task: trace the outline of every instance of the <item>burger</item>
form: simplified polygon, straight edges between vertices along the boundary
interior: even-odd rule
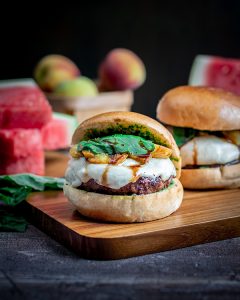
[[[158,122],[146,116],[132,112],[110,112],[97,115],[81,123],[74,133],[72,140],[72,147],[70,151],[71,158],[66,171],[66,183],[64,187],[64,193],[82,215],[104,221],[129,223],[150,221],[168,216],[179,208],[183,197],[183,188],[178,179],[180,175],[181,165],[179,150],[170,132]]]
[[[180,149],[182,164],[181,182],[185,188],[194,189],[231,188],[240,187],[240,162],[239,158],[240,152],[240,97],[224,90],[208,87],[181,86],[168,91],[162,98],[159,103],[157,109],[157,117],[162,123],[171,125],[170,129]]]

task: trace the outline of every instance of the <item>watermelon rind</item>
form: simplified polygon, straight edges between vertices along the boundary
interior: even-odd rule
[[[204,55],[197,55],[194,60],[192,66],[189,77],[188,85],[194,86],[205,85],[206,83],[205,78],[206,80],[206,73],[207,67],[211,62],[213,58],[212,56]]]
[[[0,88],[11,87],[27,86],[28,87],[37,87],[37,85],[35,81],[31,78],[24,78],[20,79],[14,79],[4,80],[0,80]]]
[[[53,119],[62,120],[64,120],[66,123],[68,134],[68,142],[70,146],[71,142],[72,136],[74,132],[78,126],[79,124],[76,116],[69,115],[62,113],[57,112],[53,112]]]

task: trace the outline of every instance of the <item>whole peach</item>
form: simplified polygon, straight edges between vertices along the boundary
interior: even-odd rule
[[[34,76],[36,80],[39,85],[43,90],[48,92],[52,92],[58,84],[66,80],[72,79],[80,75],[80,71],[76,65],[72,61],[66,57],[61,55],[47,55],[40,60],[36,67],[34,71]]]
[[[136,54],[129,50],[120,48],[113,50],[106,56],[99,69],[100,85],[102,90],[118,90],[135,89],[144,83],[146,76],[146,72],[145,67],[142,61]]]
[[[97,95],[98,91],[96,84],[90,79],[86,77],[82,76],[81,77],[70,80],[65,81],[61,83],[55,88],[54,92],[56,95],[65,96],[75,97],[79,96],[93,96]]]

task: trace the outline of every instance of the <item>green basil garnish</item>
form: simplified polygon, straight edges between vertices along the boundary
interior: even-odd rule
[[[93,140],[82,141],[78,144],[77,149],[79,152],[84,151],[88,151],[94,154],[106,154],[110,155],[126,153],[133,155],[144,155],[154,150],[155,146],[153,142],[138,136],[130,135],[116,134],[109,136],[103,137],[92,139]]]

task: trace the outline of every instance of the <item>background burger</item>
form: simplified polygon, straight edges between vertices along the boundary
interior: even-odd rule
[[[231,188],[240,186],[240,163],[239,159],[240,133],[240,97],[228,92],[219,89],[204,87],[181,86],[173,89],[166,93],[161,99],[157,108],[157,118],[165,124],[172,125],[171,131],[180,149],[182,160],[182,168],[181,181],[184,187],[192,189],[223,188]]]
[[[183,188],[178,179],[180,175],[181,165],[179,150],[172,136],[167,129],[158,122],[146,116],[131,112],[111,112],[95,116],[83,122],[76,130],[72,139],[73,146],[70,151],[72,157],[66,171],[66,179],[67,183],[64,187],[65,194],[76,207],[81,214],[100,220],[118,222],[144,222],[166,217],[179,208],[183,197]]]

